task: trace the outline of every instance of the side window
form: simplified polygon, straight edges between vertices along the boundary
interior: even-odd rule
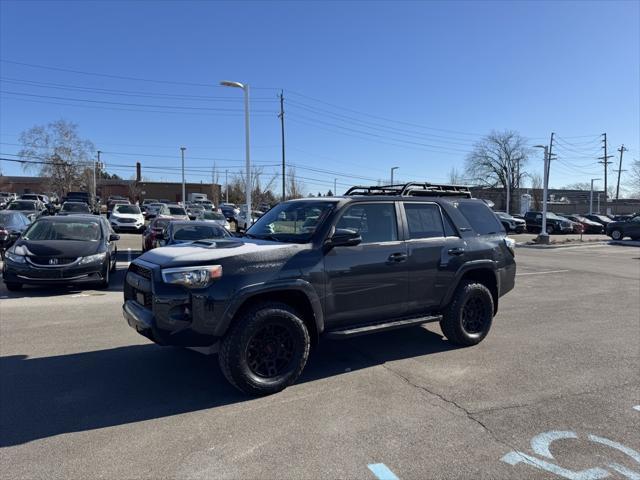
[[[476,233],[481,235],[488,234],[495,234],[503,231],[503,228],[496,216],[483,202],[470,200],[459,202],[458,209],[464,216],[471,225]]]
[[[359,232],[362,238],[362,244],[392,241],[398,240],[397,223],[395,212],[395,207],[393,203],[375,203],[373,204],[356,204],[348,207],[336,225],[336,229],[349,229]]]
[[[444,237],[443,223],[439,207],[435,204],[425,203],[404,203],[410,239],[415,239],[439,237]]]
[[[446,237],[458,236],[458,234],[451,220],[447,214],[443,210],[442,214],[444,222],[445,232]]]

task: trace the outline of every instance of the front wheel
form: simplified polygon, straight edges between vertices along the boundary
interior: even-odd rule
[[[477,344],[485,338],[491,328],[494,310],[493,298],[490,291],[485,285],[467,279],[459,285],[450,304],[446,307],[440,325],[443,332],[450,342],[463,346],[469,346]]]
[[[611,233],[611,238],[615,240],[620,240],[623,238],[623,234],[621,230],[619,229],[613,229]]]
[[[98,284],[98,288],[101,289],[105,289],[109,287],[110,277],[111,266],[110,264],[110,260],[109,258],[102,274],[102,279]]]
[[[266,395],[279,392],[296,381],[306,364],[310,347],[310,339],[307,328],[294,309],[285,304],[270,302],[259,304],[245,312],[235,323],[222,341],[219,353],[219,362],[221,370],[229,382],[243,392],[254,395]]]

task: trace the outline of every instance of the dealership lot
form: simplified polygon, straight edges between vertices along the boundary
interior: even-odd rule
[[[235,391],[222,377],[215,359],[187,350],[156,347],[127,326],[121,315],[121,288],[128,261],[139,253],[140,236],[122,235],[117,273],[109,290],[26,289],[12,294],[0,285],[0,478],[377,478],[490,478],[570,478],[582,471],[585,478],[632,478],[640,473],[640,261],[639,248],[611,245],[592,245],[542,250],[519,248],[517,288],[502,299],[492,332],[481,345],[464,349],[451,347],[435,324],[341,341],[323,342],[313,354],[300,382],[281,393],[267,398],[249,398]]]

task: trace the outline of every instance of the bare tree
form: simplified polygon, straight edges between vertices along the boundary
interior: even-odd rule
[[[591,186],[590,182],[577,182],[563,187],[563,189],[572,190],[583,190],[590,191],[591,187]]]
[[[640,198],[640,160],[637,159],[632,162],[628,176],[629,177],[628,184],[630,190],[631,195],[635,198]]]
[[[506,194],[507,185],[510,185],[510,205],[514,205],[512,200],[520,186],[521,181],[526,173],[524,169],[529,155],[529,149],[526,144],[526,139],[514,131],[508,131],[498,132],[494,131],[476,143],[471,153],[467,156],[465,164],[466,177],[476,184],[496,188],[503,188]]]
[[[532,187],[532,192],[533,208],[538,211],[542,209],[543,185],[543,180],[540,174],[535,173],[530,175]]]
[[[451,168],[448,175],[449,179],[449,183],[455,185],[460,185],[465,183],[464,177],[462,173],[455,167],[451,167]]]
[[[25,169],[37,170],[40,176],[48,178],[49,187],[58,194],[63,195],[76,187],[83,187],[81,176],[90,164],[95,148],[92,142],[79,136],[77,125],[65,120],[60,120],[41,126],[35,126],[21,133],[19,140],[22,147],[18,154],[20,158],[24,160],[39,161],[44,163],[23,163]]]
[[[289,199],[301,198],[303,196],[304,184],[298,179],[296,175],[296,171],[294,167],[289,167],[287,175],[286,185],[287,195]]]

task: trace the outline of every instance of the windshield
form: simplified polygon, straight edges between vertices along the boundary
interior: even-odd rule
[[[90,211],[87,205],[83,203],[64,203],[61,210],[67,212],[76,212],[89,213]]]
[[[185,210],[181,207],[176,207],[170,206],[169,209],[170,214],[173,215],[186,215],[186,214]]]
[[[114,206],[114,213],[127,214],[140,214],[141,212],[138,206],[134,205],[118,205]]]
[[[30,201],[15,201],[17,202],[13,202],[6,208],[9,210],[36,210],[35,203],[36,202]]]
[[[20,218],[21,214],[17,213],[4,212],[0,212],[0,228],[19,228],[22,224]]]
[[[247,236],[258,238],[267,238],[281,241],[302,242],[308,241],[317,227],[323,222],[335,206],[337,202],[308,200],[310,201],[296,201],[280,203],[262,216],[248,229]]]
[[[82,241],[90,241],[95,242],[99,240],[101,235],[100,224],[96,221],[76,221],[72,222],[40,221],[35,223],[28,229],[23,238],[27,240],[59,240]]]
[[[224,215],[219,213],[213,212],[205,212],[201,217],[207,220],[225,220],[225,219]]]
[[[192,241],[227,237],[229,234],[222,228],[215,225],[181,225],[175,227],[173,233],[173,239],[180,241]]]
[[[159,219],[154,221],[152,228],[157,229],[163,229],[169,224],[170,220],[171,219]]]

